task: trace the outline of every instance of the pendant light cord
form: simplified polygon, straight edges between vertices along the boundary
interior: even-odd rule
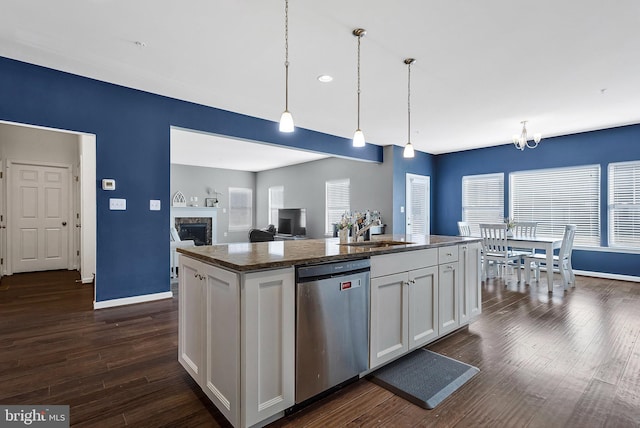
[[[288,39],[288,18],[289,4],[288,0],[285,0],[285,111],[288,111],[288,86],[289,66],[289,62],[288,58],[289,54]]]
[[[408,103],[408,143],[411,143],[410,137],[411,133],[411,66],[412,62],[408,62],[408,98],[407,96]]]
[[[360,87],[360,53],[361,39],[362,35],[358,35],[357,54],[357,129],[360,130],[360,96],[361,92]]]

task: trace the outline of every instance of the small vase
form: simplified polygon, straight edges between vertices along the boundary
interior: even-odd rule
[[[340,244],[342,244],[347,243],[348,239],[348,234],[349,230],[347,228],[343,228],[338,230],[338,235]]]

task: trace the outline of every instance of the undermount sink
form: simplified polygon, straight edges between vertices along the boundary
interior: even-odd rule
[[[390,246],[403,245],[412,244],[412,242],[400,241],[387,240],[385,241],[375,241],[353,242],[338,244],[340,245],[358,247],[386,247]]]

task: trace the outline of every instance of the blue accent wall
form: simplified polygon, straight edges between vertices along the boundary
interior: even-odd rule
[[[382,162],[383,147],[368,144],[365,148],[353,149],[350,140],[299,128],[292,134],[279,133],[277,123],[136,90],[0,57],[0,120],[96,134],[97,242],[96,301],[101,301],[169,291],[170,153],[170,127],[175,126],[208,132],[377,162]],[[109,211],[109,198],[127,198],[127,211]],[[117,181],[116,191],[101,191],[101,178],[113,178]],[[149,211],[149,199],[161,199],[162,211]]]
[[[607,246],[607,185],[608,163],[636,160],[640,160],[640,125],[630,125],[621,127],[543,139],[536,149],[517,150],[512,144],[440,155],[435,157],[435,166],[437,179],[434,185],[437,198],[437,205],[431,207],[435,222],[433,233],[453,235],[457,234],[457,221],[461,220],[462,210],[462,176],[469,175],[504,172],[505,176],[505,218],[508,214],[509,173],[516,171],[598,164],[601,169],[601,228],[602,246]],[[640,254],[630,254],[614,252],[575,250],[572,258],[574,269],[636,276],[640,276]]]
[[[100,301],[169,291],[169,230],[170,200],[170,127],[174,126],[375,162],[383,162],[383,147],[368,144],[365,148],[352,148],[350,140],[299,128],[291,135],[277,131],[277,123],[132,89],[0,57],[0,120],[96,134],[97,243],[96,300]],[[417,151],[415,159],[403,159],[401,146],[393,146],[393,233],[405,233],[405,216],[398,208],[405,205],[405,173],[431,176],[431,233],[455,236],[461,213],[461,180],[464,175],[505,172],[506,196],[508,192],[508,173],[515,171],[600,163],[602,176],[601,212],[603,245],[606,245],[607,207],[607,163],[640,159],[640,124],[603,130],[543,139],[538,148],[522,152],[509,145],[434,156]],[[640,276],[640,255],[609,252],[575,251],[574,262],[575,269]],[[107,202],[111,197],[127,199],[127,211],[109,211]],[[101,191],[101,178],[115,178],[118,190],[111,192]],[[162,211],[149,211],[149,199],[161,199]]]

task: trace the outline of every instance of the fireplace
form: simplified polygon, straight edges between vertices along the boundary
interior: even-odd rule
[[[179,235],[181,240],[193,240],[196,246],[208,245],[212,245],[212,218],[208,217],[175,217],[175,227]]]

